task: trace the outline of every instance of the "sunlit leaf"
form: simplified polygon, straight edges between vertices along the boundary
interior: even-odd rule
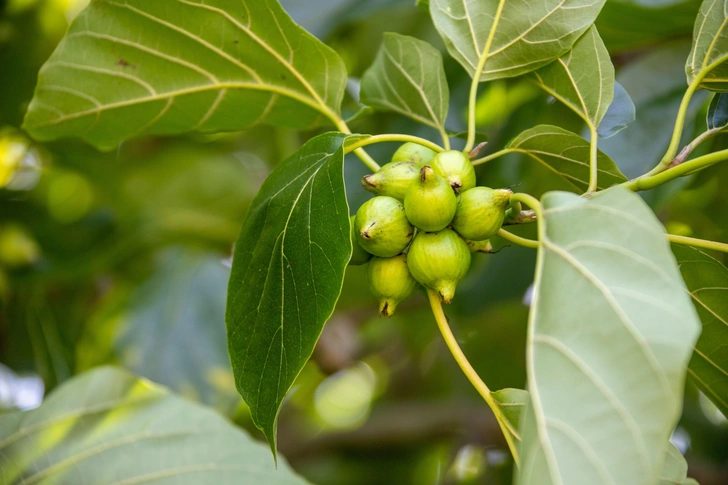
[[[687,478],[688,467],[684,457],[674,445],[669,444],[666,453],[662,471],[660,475],[660,480],[658,485],[699,485],[694,479]]]
[[[124,371],[110,367],[104,367],[73,378],[50,395],[39,409],[0,415],[0,483],[7,485],[51,484],[55,485],[173,483],[180,485],[253,483],[271,485],[302,485],[307,483],[295,475],[282,459],[276,468],[267,449],[211,410],[184,400],[147,381],[138,379]]]
[[[351,255],[350,222],[343,177],[344,144],[348,136],[336,133],[328,133],[311,139],[297,152],[279,165],[268,178],[253,201],[236,246],[229,286],[226,317],[230,358],[237,387],[251,409],[253,421],[264,432],[275,452],[277,415],[287,392],[311,354],[325,323],[331,315],[341,290],[345,269]]]
[[[259,122],[297,128],[310,127],[322,119],[322,112],[336,117],[344,93],[346,73],[343,63],[335,52],[293,23],[275,0],[243,0],[236,2],[221,0],[95,0],[78,16],[52,56],[40,71],[36,93],[29,107],[23,127],[35,137],[44,140],[76,135],[99,147],[112,147],[122,140],[148,134],[176,134],[190,131],[213,132],[240,130]]]
[[[567,52],[594,21],[604,4],[604,0],[547,0],[540,2],[524,0],[509,1],[503,0],[430,0],[430,11],[434,22],[450,53],[467,71],[471,77],[480,76],[480,81],[517,76],[534,70],[551,62]],[[481,73],[476,72],[482,57],[487,59]]]
[[[546,194],[542,200],[544,215],[539,231],[541,240],[527,346],[528,391],[531,399],[522,423],[521,465],[517,481],[518,485],[580,484],[601,485],[641,485],[658,482],[669,438],[680,415],[686,367],[701,327],[661,224],[639,196],[619,187],[587,199],[559,191]]]
[[[578,192],[583,192],[587,189],[589,181],[589,143],[581,137],[560,127],[548,125],[539,125],[522,133],[508,145],[508,149],[514,152],[523,153],[557,174],[574,188]],[[607,188],[626,180],[612,160],[603,153],[598,152],[598,165],[599,173],[598,188]]]
[[[588,125],[597,128],[614,98],[614,69],[609,55],[595,26],[592,25],[579,39],[574,45],[571,50],[553,62],[533,73],[536,83],[555,98],[564,103],[586,121]]]
[[[699,87],[714,91],[728,91],[728,51],[728,0],[704,0],[696,19],[693,35],[693,46],[686,64],[686,71],[689,83],[693,81],[697,76],[704,75]]]
[[[364,104],[380,109],[394,111],[439,130],[443,132],[449,106],[449,91],[443,65],[442,57],[439,51],[426,42],[410,37],[392,33],[386,33],[375,62],[362,78],[361,89],[361,100]]]
[[[689,374],[700,388],[716,405],[728,417],[728,268],[712,257],[699,249],[683,246],[673,245],[673,251],[677,258],[683,278],[703,324],[702,334],[695,346],[695,350],[688,369]]]

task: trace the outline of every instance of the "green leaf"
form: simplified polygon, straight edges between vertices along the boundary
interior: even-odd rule
[[[385,33],[383,43],[372,66],[364,74],[361,84],[361,101],[365,104],[379,109],[397,112],[443,132],[449,105],[449,92],[441,55],[439,51],[426,42],[407,36],[391,33]]]
[[[265,434],[275,454],[277,415],[287,392],[311,354],[325,323],[331,315],[341,290],[345,269],[351,255],[350,222],[343,177],[344,144],[349,137],[338,133],[327,133],[311,139],[296,153],[280,164],[267,179],[252,203],[236,245],[228,293],[226,317],[230,358],[238,390],[250,407],[253,421]]]
[[[492,396],[498,405],[506,419],[506,429],[516,441],[520,441],[521,437],[519,432],[520,426],[520,420],[529,399],[528,391],[519,389],[507,388],[492,393]]]
[[[684,457],[674,445],[669,444],[667,450],[660,478],[659,485],[698,485],[698,482],[687,477],[688,467]]]
[[[128,138],[152,134],[172,135],[191,131],[212,132],[240,130],[260,122],[302,129],[315,125],[324,115],[330,119],[338,116],[347,76],[343,63],[335,52],[293,23],[275,0],[243,0],[236,2],[221,0],[95,0],[78,16],[49,60],[40,71],[38,85],[24,122],[25,129],[40,141],[76,135],[99,147],[111,147]]]
[[[636,119],[636,108],[631,98],[625,89],[620,83],[615,81],[614,88],[614,98],[598,127],[598,135],[602,138],[608,138],[616,134],[625,128]]]
[[[31,411],[0,415],[0,484],[14,485],[39,483],[61,485],[116,483],[120,484],[173,483],[178,485],[259,483],[269,485],[302,485],[307,483],[295,475],[285,462],[279,461],[276,470],[266,448],[211,410],[184,400],[145,380],[140,380],[125,371],[110,367],[104,367],[80,375],[67,382],[50,395],[40,407]]]
[[[538,3],[525,0],[430,0],[431,16],[450,53],[466,70],[472,78],[479,74],[481,81],[518,76],[535,70],[555,60],[566,53],[595,20],[606,0],[546,0]],[[482,72],[477,72],[481,58],[487,58]],[[492,42],[487,41],[492,33]]]
[[[589,181],[589,143],[581,137],[560,127],[548,125],[539,125],[531,129],[524,131],[508,145],[507,149],[513,152],[523,153],[557,174],[572,186],[575,192],[583,192],[587,189]],[[598,188],[607,188],[615,184],[621,183],[627,180],[610,158],[600,151],[598,155],[599,180]]]
[[[695,23],[692,49],[686,64],[686,71],[688,82],[692,82],[697,76],[704,75],[700,84],[701,88],[713,91],[728,91],[728,64],[724,61],[728,60],[728,0],[704,0],[701,6]]]
[[[679,264],[681,272],[703,325],[703,331],[695,347],[694,353],[688,369],[689,374],[704,393],[716,404],[723,414],[728,415],[728,297],[728,268],[712,257],[699,249],[684,246],[672,245]]]
[[[623,188],[614,188],[589,199],[562,192],[550,192],[542,199],[544,218],[539,227],[540,244],[533,303],[531,308],[527,344],[528,389],[531,397],[522,426],[521,464],[517,484],[541,484],[640,485],[657,483],[668,441],[680,415],[686,368],[700,325],[660,222],[639,196]]]
[[[588,126],[595,128],[599,125],[614,97],[614,69],[609,54],[600,37],[596,27],[592,25],[578,40],[570,51],[548,65],[541,68],[533,73],[536,83],[549,94],[563,103],[585,120]]]
[[[711,130],[719,130],[728,126],[728,94],[720,93],[716,93],[713,97],[709,106],[707,117],[707,127]]]

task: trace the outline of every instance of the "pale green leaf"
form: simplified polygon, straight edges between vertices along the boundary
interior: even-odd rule
[[[703,325],[703,331],[695,347],[694,353],[688,369],[688,373],[701,390],[711,399],[724,415],[728,416],[728,268],[714,258],[699,249],[684,246],[672,245],[679,264],[681,272]]]
[[[537,84],[548,93],[566,105],[584,119],[589,126],[595,128],[599,125],[614,97],[614,69],[609,54],[600,37],[596,27],[592,25],[579,39],[571,50],[553,62],[534,72],[533,76]]]
[[[533,303],[531,308],[527,344],[528,389],[531,399],[522,424],[521,465],[517,481],[519,485],[579,484],[600,485],[641,485],[657,483],[662,468],[668,440],[680,415],[686,367],[701,327],[661,224],[639,196],[623,188],[614,188],[588,199],[561,192],[547,193],[542,200],[544,217],[539,228],[540,244]]]
[[[558,175],[577,192],[585,192],[589,182],[589,158],[590,148],[589,143],[581,137],[560,127],[548,125],[539,125],[522,133],[509,144],[507,149],[513,152],[522,153],[541,164]],[[598,185],[600,189],[609,187],[627,180],[610,158],[600,151],[598,155],[598,168],[599,172]]]
[[[140,380],[125,371],[110,367],[103,367],[73,378],[51,394],[39,408],[31,411],[0,415],[0,485],[51,484],[55,485],[106,484],[126,485],[152,483],[184,485],[214,484],[225,485],[248,483],[271,485],[302,485],[307,482],[295,475],[282,459],[276,468],[266,446],[258,443],[210,409],[188,402],[145,380]]]
[[[122,140],[148,134],[177,134],[190,131],[213,132],[240,130],[260,122],[302,129],[314,125],[326,114],[329,118],[337,116],[345,88],[346,70],[337,54],[294,23],[275,0],[244,0],[233,2],[225,0],[95,0],[75,19],[66,35],[39,74],[38,85],[24,122],[25,129],[38,139],[47,140],[76,135],[99,147],[112,147]]]
[[[658,485],[699,485],[696,481],[687,477],[688,467],[684,457],[674,445],[669,444],[665,455],[663,467],[660,476],[660,480]]]
[[[591,26],[605,2],[604,0],[546,0],[539,2],[524,0],[430,0],[431,16],[450,53],[467,71],[471,77],[480,76],[480,81],[517,76],[537,69],[553,61],[567,52],[584,32]],[[478,65],[483,56],[486,60],[483,70],[478,74]],[[492,33],[492,42],[487,42]]]
[[[361,101],[365,104],[379,109],[397,112],[443,132],[449,105],[449,91],[443,65],[442,57],[439,51],[426,42],[414,38],[393,33],[386,33],[381,47],[373,64],[363,76],[361,84]]]
[[[704,0],[695,22],[692,48],[686,64],[686,71],[688,82],[692,82],[697,76],[704,76],[699,87],[714,91],[728,91],[728,64],[724,61],[728,60],[728,0]]]
[[[513,437],[515,441],[520,441],[520,419],[523,414],[529,398],[527,391],[519,389],[507,388],[492,393],[492,396],[499,407],[506,420],[506,430]]]
[[[344,144],[350,137],[336,132],[313,137],[300,150],[280,164],[267,179],[252,203],[243,225],[235,250],[228,292],[226,318],[230,358],[237,387],[250,408],[253,421],[265,433],[275,453],[277,415],[285,396],[312,353],[325,323],[331,315],[341,290],[345,270],[351,255],[350,222],[343,177]]]

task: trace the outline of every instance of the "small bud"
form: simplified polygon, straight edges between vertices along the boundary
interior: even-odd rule
[[[419,233],[415,238],[407,254],[408,266],[413,277],[421,284],[428,288],[437,291],[444,303],[450,303],[454,296],[457,285],[465,276],[471,263],[471,253],[465,241],[456,233],[448,228],[436,233]]]
[[[356,232],[355,227],[355,222],[356,216],[351,216],[350,221],[351,231],[350,231],[353,250],[349,265],[354,266],[362,265],[367,263],[372,258],[372,254],[366,251],[359,243],[359,239]]]
[[[391,162],[411,162],[421,166],[427,164],[435,157],[436,153],[432,150],[419,144],[409,142],[400,146],[393,156]]]
[[[420,171],[420,175],[409,187],[406,194],[404,204],[406,214],[409,221],[416,227],[427,232],[434,232],[444,229],[453,219],[457,206],[457,198],[445,179],[434,173],[433,168],[424,165]]]
[[[410,273],[407,263],[407,256],[403,254],[390,258],[382,258],[376,257],[371,260],[368,270],[368,277],[370,289],[379,300],[379,310],[381,315],[389,317],[393,315],[397,306],[412,296],[418,286],[417,282]]]
[[[446,179],[456,192],[461,193],[475,187],[476,183],[475,169],[466,154],[456,150],[451,150],[439,153],[435,156],[430,164],[436,173]]]
[[[479,252],[481,253],[490,254],[494,252],[494,250],[490,240],[475,241],[467,239],[463,239],[472,253]]]
[[[462,194],[455,216],[452,222],[452,226],[463,238],[479,241],[488,239],[497,234],[498,230],[502,227],[512,193],[511,189],[493,189],[486,187],[477,187]]]
[[[363,249],[376,256],[383,257],[392,257],[401,253],[411,241],[415,230],[406,217],[403,205],[393,197],[379,196],[371,199],[363,204],[357,212],[355,220],[355,229],[358,242]]]
[[[362,186],[370,192],[376,195],[392,197],[400,201],[404,200],[405,194],[408,188],[413,181],[418,178],[420,166],[412,162],[393,162],[383,166],[377,173],[366,176],[362,178]]]

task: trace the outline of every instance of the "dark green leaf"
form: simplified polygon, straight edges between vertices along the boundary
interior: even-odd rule
[[[217,484],[226,485],[249,483],[272,485],[302,485],[307,483],[295,475],[284,461],[280,460],[276,470],[266,448],[211,410],[186,401],[145,380],[140,380],[124,371],[110,367],[103,367],[75,377],[53,392],[39,408],[28,412],[18,412],[0,416],[0,483],[7,485],[41,483],[54,485],[172,483],[179,485]]]
[[[29,107],[24,126],[36,138],[46,140],[76,135],[99,147],[113,147],[122,140],[148,134],[176,134],[190,131],[213,132],[241,130],[257,123],[267,123],[297,128],[309,127],[321,120],[321,113],[337,116],[345,88],[346,70],[337,54],[294,23],[275,0],[244,0],[236,2],[221,0],[118,0],[95,0],[78,16],[50,59],[41,70],[35,96]]]
[[[688,371],[698,386],[718,407],[728,417],[728,268],[712,257],[699,249],[684,246],[672,245],[679,264],[681,272],[703,325],[703,331],[697,343]]]
[[[430,10],[433,20],[451,55],[464,67],[471,77],[479,76],[481,81],[518,76],[537,69],[553,61],[570,50],[579,37],[591,26],[604,4],[604,0],[547,0],[540,2],[524,0],[430,0]],[[487,58],[482,72],[476,73],[480,60]],[[493,35],[492,43],[488,46],[488,39],[492,31]]]
[[[609,138],[625,128],[636,119],[636,114],[635,106],[631,98],[625,89],[619,82],[615,82],[614,89],[614,98],[598,127],[598,135],[602,138]]]
[[[367,105],[384,110],[395,111],[443,132],[449,105],[449,91],[443,65],[442,57],[439,51],[426,42],[414,38],[393,33],[386,33],[381,47],[374,63],[364,75],[361,84],[361,102]]]
[[[724,61],[728,60],[728,0],[704,0],[696,19],[693,37],[693,46],[685,67],[689,83],[700,75],[704,75],[700,87],[714,91],[728,91],[728,64]]]
[[[639,196],[623,188],[614,188],[588,199],[561,192],[547,193],[542,200],[544,219],[539,227],[540,245],[527,345],[527,365],[530,402],[522,423],[521,465],[517,483],[523,485],[587,484],[592,485],[642,485],[656,483],[661,472],[668,440],[680,416],[687,363],[700,330],[700,322],[688,295],[662,225]]]
[[[707,125],[709,130],[720,129],[728,126],[728,94],[720,93],[716,93],[713,97],[710,104],[707,116]]]
[[[267,179],[251,205],[236,246],[228,292],[226,317],[230,358],[237,387],[250,407],[253,421],[266,435],[275,453],[277,415],[286,394],[311,354],[325,323],[331,315],[341,290],[345,269],[351,255],[350,222],[343,177],[344,144],[348,136],[336,133],[329,133],[312,138],[296,153],[280,164]]]
[[[687,477],[688,467],[684,457],[674,445],[669,444],[666,453],[659,484],[657,485],[699,485],[696,481]]]
[[[609,55],[596,28],[593,24],[577,41],[571,50],[553,62],[539,69],[533,73],[536,83],[555,98],[562,102],[584,119],[589,126],[596,128],[600,123],[613,99],[614,93],[614,69]]]
[[[508,149],[514,152],[522,153],[537,161],[557,174],[572,186],[576,192],[583,192],[587,189],[589,181],[589,156],[590,148],[589,143],[580,136],[556,126],[546,125],[539,125],[522,133],[508,145]],[[611,159],[600,151],[598,157],[599,179],[598,188],[606,188],[627,180]]]

